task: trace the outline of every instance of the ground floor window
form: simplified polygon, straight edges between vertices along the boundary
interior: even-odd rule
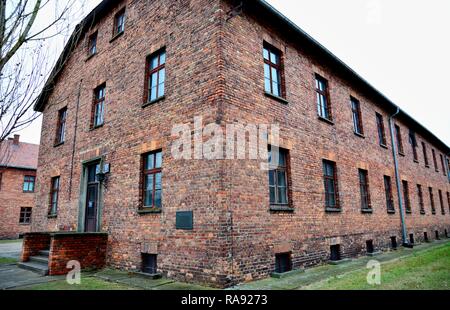
[[[31,223],[32,209],[31,207],[22,207],[20,211],[20,215],[19,222],[21,224],[29,224]]]

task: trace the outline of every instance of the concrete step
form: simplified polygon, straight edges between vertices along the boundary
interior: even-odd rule
[[[49,259],[49,257],[47,256],[32,256],[31,258],[30,256],[30,261],[33,262],[35,262],[44,264],[48,265]]]
[[[44,256],[48,257],[50,252],[49,250],[41,250],[43,251],[39,251],[39,256]]]
[[[48,265],[40,263],[29,261],[31,262],[19,262],[17,265],[19,268],[29,270],[44,276],[48,275],[49,270],[48,269]]]

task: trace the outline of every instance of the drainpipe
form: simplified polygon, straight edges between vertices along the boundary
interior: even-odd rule
[[[391,140],[394,162],[395,168],[395,172],[397,191],[399,203],[399,208],[401,220],[402,235],[403,243],[403,247],[410,247],[412,246],[409,242],[407,238],[407,230],[405,221],[405,217],[403,205],[403,199],[401,191],[401,185],[399,168],[397,150],[397,146],[395,142],[395,138],[394,119],[400,112],[400,108],[397,106],[397,111],[389,117],[389,123],[391,135]]]

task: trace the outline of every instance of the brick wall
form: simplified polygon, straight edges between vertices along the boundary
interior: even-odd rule
[[[396,214],[387,214],[384,192],[383,174],[394,176],[391,148],[380,148],[377,139],[375,111],[384,115],[386,131],[388,114],[372,97],[350,83],[305,48],[274,30],[261,18],[244,13],[227,21],[226,13],[232,9],[227,1],[127,1],[127,20],[125,34],[111,42],[113,17],[120,4],[91,30],[99,30],[97,55],[87,61],[84,40],[68,61],[44,110],[38,173],[37,200],[32,230],[49,231],[79,228],[78,216],[83,205],[79,198],[82,163],[100,157],[112,166],[103,190],[103,208],[101,214],[101,230],[110,233],[106,262],[113,267],[138,271],[141,267],[141,253],[158,254],[158,269],[171,278],[222,286],[266,276],[274,270],[275,253],[292,252],[294,267],[310,266],[328,260],[331,245],[340,243],[344,257],[365,254],[365,242],[372,238],[376,249],[388,248],[390,236],[396,236],[401,245],[400,222],[395,187],[394,192]],[[281,147],[289,149],[293,213],[269,212],[268,173],[260,170],[259,161],[195,160],[176,161],[170,155],[172,125],[177,124],[192,124],[194,117],[202,115],[205,124],[216,122],[224,127],[228,123],[281,124]],[[450,227],[450,213],[431,215],[426,189],[428,185],[435,187],[435,204],[440,211],[437,190],[450,191],[448,181],[443,174],[424,167],[421,150],[418,164],[413,162],[407,136],[407,125],[400,120],[405,154],[400,160],[402,179],[410,181],[410,195],[413,213],[407,216],[408,229],[418,233],[425,229]],[[163,149],[163,209],[161,213],[141,215],[137,212],[140,206],[139,187],[141,154],[158,149]],[[265,40],[284,52],[287,105],[264,95],[262,47]],[[165,46],[167,51],[166,98],[143,109],[142,103],[146,56]],[[325,213],[322,172],[322,158],[337,162],[342,213]],[[314,73],[319,73],[329,80],[334,119],[334,125],[318,120],[314,89]],[[106,109],[104,126],[94,130],[89,129],[93,89],[106,82]],[[358,167],[368,170],[373,209],[373,214],[361,214],[359,202]],[[47,218],[51,176],[62,176],[58,218]],[[353,133],[350,105],[350,94],[360,100],[366,137],[362,138]],[[68,107],[66,143],[54,148],[58,109]],[[194,231],[175,230],[175,213],[187,210],[194,210]],[[427,214],[419,214],[415,183],[423,185]],[[75,116],[78,108],[79,120],[75,128]],[[431,164],[431,145],[427,142]]]
[[[8,168],[9,169],[0,168],[1,175],[2,173],[0,191],[0,239],[13,239],[17,238],[22,234],[30,231],[30,224],[20,224],[19,222],[21,207],[34,207],[34,193],[24,193],[23,188],[24,176],[27,175],[32,176],[36,175],[36,171],[30,171]]]
[[[28,261],[31,256],[35,256],[39,254],[39,251],[49,250],[50,246],[51,236],[47,233],[26,233],[24,236],[23,244],[22,246],[21,261],[24,262]]]

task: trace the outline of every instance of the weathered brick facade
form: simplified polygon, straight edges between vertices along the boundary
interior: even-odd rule
[[[36,176],[38,145],[22,143],[19,140],[19,136],[16,135],[14,139],[5,140],[0,147],[0,239],[16,239],[25,233],[30,231],[30,223],[20,223],[21,208],[33,208],[35,203],[34,199],[35,197],[34,192],[24,192],[24,180],[25,176]]]
[[[294,269],[329,260],[331,244],[340,244],[343,258],[366,253],[366,240],[373,240],[376,249],[388,249],[391,236],[396,236],[401,245],[400,218],[395,183],[393,189],[396,214],[387,214],[383,175],[389,175],[395,182],[394,167],[387,121],[392,109],[363,83],[337,70],[336,65],[313,47],[298,40],[292,27],[280,30],[281,21],[272,13],[246,5],[242,13],[232,17],[233,3],[220,0],[127,1],[125,33],[112,41],[113,17],[125,4],[110,7],[82,38],[59,75],[49,96],[38,109],[44,113],[39,162],[36,207],[33,216],[33,231],[83,230],[84,189],[84,164],[97,159],[110,165],[110,172],[101,186],[98,230],[109,233],[107,260],[110,266],[131,270],[141,269],[141,253],[158,254],[158,271],[172,278],[224,286],[267,276],[274,270],[276,253],[291,252]],[[214,122],[224,127],[229,123],[280,124],[281,147],[289,150],[290,169],[291,212],[270,212],[267,172],[260,169],[260,160],[174,160],[169,152],[174,139],[170,134],[174,124],[192,124],[195,116],[202,116],[204,124]],[[402,129],[405,156],[400,156],[401,179],[408,181],[412,213],[405,216],[408,232],[414,232],[418,241],[426,229],[430,237],[450,229],[450,208],[445,194],[450,191],[449,180],[442,170],[435,171],[430,149],[445,155],[450,150],[421,127],[417,129],[417,141],[426,141],[431,168],[425,168],[421,147],[418,148],[419,163],[413,161],[412,148],[408,141],[408,128],[417,125],[405,116],[395,121]],[[140,180],[142,154],[159,149],[163,150],[163,207],[160,213],[141,213]],[[143,107],[146,57],[162,47],[167,48],[165,99]],[[262,51],[264,41],[282,51],[286,103],[265,95]],[[342,212],[325,213],[322,164],[323,158],[337,162]],[[328,80],[334,124],[317,119],[314,78],[316,72]],[[90,127],[93,89],[106,82],[105,125],[94,130]],[[358,168],[368,169],[373,213],[363,214],[360,207]],[[350,95],[361,100],[365,137],[354,135],[350,102]],[[48,217],[51,177],[60,176],[61,184],[57,217]],[[65,143],[54,147],[58,113],[64,106],[68,109]],[[176,211],[194,211],[194,230],[178,230],[175,225]],[[375,112],[384,115],[389,148],[379,147]],[[93,31],[98,31],[98,54],[87,60],[86,39]],[[426,215],[420,214],[415,184],[423,185]],[[431,214],[428,186],[433,187],[437,214]],[[443,191],[446,215],[441,214],[438,189]]]

